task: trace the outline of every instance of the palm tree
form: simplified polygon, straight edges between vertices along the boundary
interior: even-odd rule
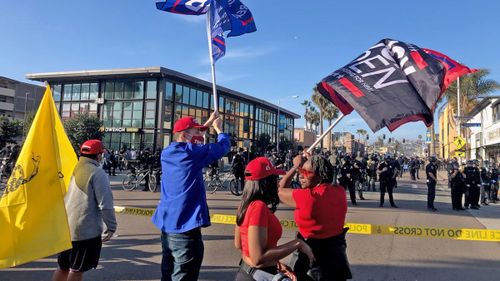
[[[323,134],[324,131],[323,126],[323,120],[327,120],[330,126],[335,118],[337,118],[339,110],[318,91],[317,87],[313,88],[312,100],[317,106],[319,108],[320,130],[320,134]],[[330,132],[329,137],[329,143],[330,145],[329,150],[331,150],[332,139],[332,135]],[[321,143],[321,147],[323,147],[323,140]]]
[[[307,100],[305,100],[300,104],[305,107],[304,120],[305,118],[305,128],[307,131],[308,127],[308,124],[312,124],[311,121],[310,116],[310,112],[311,102]]]
[[[500,89],[500,85],[496,80],[486,78],[490,73],[490,71],[486,69],[481,69],[476,72],[460,78],[460,98],[461,102],[460,109],[461,114],[465,115],[469,113],[472,108],[478,103],[477,98],[480,96],[484,96],[488,95],[496,90]],[[445,92],[445,95],[448,102],[453,108],[457,108],[457,81],[454,81]]]

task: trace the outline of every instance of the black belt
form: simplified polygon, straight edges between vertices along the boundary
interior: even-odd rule
[[[277,267],[272,267],[256,268],[249,265],[244,261],[241,259],[239,264],[241,269],[251,276],[253,276],[254,272],[258,270],[261,270],[267,272],[271,274],[277,274]]]

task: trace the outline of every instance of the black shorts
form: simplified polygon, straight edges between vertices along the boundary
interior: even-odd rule
[[[73,272],[84,272],[97,267],[100,255],[102,244],[101,236],[86,240],[76,241],[72,241],[73,248],[60,253],[58,256],[58,263],[59,267],[63,270],[69,270]]]

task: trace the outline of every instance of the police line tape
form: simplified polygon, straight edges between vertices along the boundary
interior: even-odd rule
[[[349,233],[367,235],[389,235],[410,237],[443,238],[457,240],[479,241],[500,242],[500,230],[474,229],[460,228],[440,228],[432,227],[410,226],[396,226],[354,223],[346,223],[345,227],[349,227]],[[115,212],[122,214],[138,215],[145,216],[153,216],[155,209],[125,207],[115,206]],[[223,214],[210,214],[212,224],[221,224],[236,225],[236,216]],[[294,220],[280,220],[281,225],[285,228],[296,229],[297,226]]]

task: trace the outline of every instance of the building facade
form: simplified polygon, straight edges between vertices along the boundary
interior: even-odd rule
[[[25,83],[8,78],[0,76],[0,116],[5,116],[14,119],[24,120],[26,112],[36,111],[43,96],[44,88],[36,85]]]
[[[155,150],[167,146],[172,140],[172,131],[174,122],[181,117],[190,116],[197,118],[200,123],[205,123],[214,107],[211,83],[176,71],[161,67],[145,67],[147,68],[61,72],[27,74],[28,79],[39,81],[48,81],[52,87],[55,102],[63,120],[82,113],[96,114],[103,121],[104,141],[106,147],[113,149],[128,148],[143,149],[149,147]],[[277,116],[278,107],[266,101],[226,88],[217,86],[219,112],[223,120],[223,131],[232,135],[233,146],[257,149],[258,139],[263,135],[268,135],[272,143],[276,143],[278,136],[282,140],[293,140],[294,120],[301,116],[282,108],[279,111],[281,117]],[[212,141],[215,137],[215,132],[211,129],[208,135]]]
[[[487,160],[491,162],[499,163],[500,159],[500,98],[488,97],[479,102],[472,110],[470,114],[471,119],[467,120],[463,125],[464,129],[463,130],[467,137],[466,140],[470,144],[468,154],[470,155],[470,159]]]
[[[294,131],[294,139],[297,144],[297,145],[301,145],[303,148],[307,148],[311,146],[316,140],[316,133],[312,131],[304,129],[305,128],[295,128]]]
[[[456,146],[453,142],[457,134],[457,125],[455,121],[454,115],[454,111],[449,104],[447,104],[440,109],[438,122],[439,122],[438,132],[439,140],[439,148],[438,146],[440,152],[436,154],[445,159],[450,159],[455,157]],[[429,144],[432,145],[432,142]]]

